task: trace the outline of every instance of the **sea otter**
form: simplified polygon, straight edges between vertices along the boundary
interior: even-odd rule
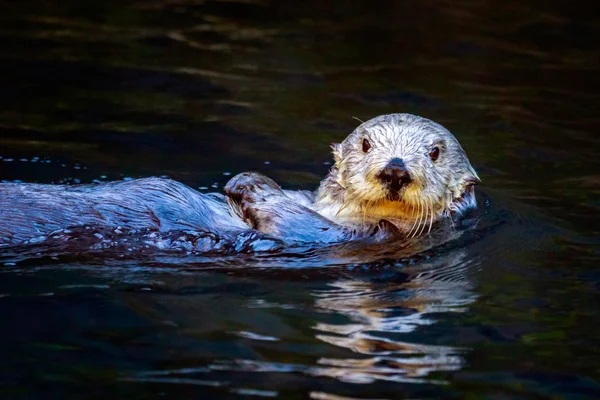
[[[225,194],[203,194],[173,180],[153,178],[103,184],[70,186],[60,185],[10,183],[0,184],[0,246],[10,246],[33,240],[37,241],[58,231],[85,226],[161,232],[193,231],[235,241],[237,236],[253,231],[286,243],[335,243],[359,237],[382,234],[420,235],[430,230],[435,221],[457,215],[476,206],[473,187],[479,180],[465,153],[454,136],[442,126],[427,119],[408,114],[391,114],[377,117],[362,124],[341,143],[332,145],[335,164],[316,192],[282,190],[274,181],[259,173],[242,173],[232,178],[225,187]]]
[[[480,180],[458,141],[448,130],[431,120],[408,114],[391,114],[380,116],[363,123],[340,144],[332,144],[335,165],[328,176],[323,180],[317,192],[313,208],[323,216],[344,225],[361,227],[374,224],[384,219],[392,223],[405,232],[415,235],[422,233],[427,225],[430,229],[434,221],[477,207],[473,187]]]

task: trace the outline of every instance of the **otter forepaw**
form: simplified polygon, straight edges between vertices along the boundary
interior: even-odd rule
[[[253,229],[287,241],[333,243],[351,237],[352,233],[346,230],[290,197],[271,179],[258,173],[242,173],[231,179],[224,188],[232,211]]]
[[[239,201],[243,199],[250,200],[254,196],[258,194],[262,191],[272,191],[281,192],[281,188],[271,179],[259,173],[245,172],[247,173],[242,173],[235,176],[227,183],[224,189],[225,192],[228,197],[235,201]]]
[[[231,208],[238,216],[256,230],[260,225],[260,218],[256,212],[255,207],[257,203],[265,201],[265,197],[275,194],[283,194],[281,188],[271,179],[259,173],[246,172],[234,176],[226,185],[224,190]]]

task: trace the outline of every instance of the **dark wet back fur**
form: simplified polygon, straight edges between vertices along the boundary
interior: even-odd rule
[[[129,232],[137,230],[144,233],[143,240],[151,239],[156,242],[147,232],[185,232],[199,238],[211,237],[220,246],[229,244],[234,247],[252,237],[262,240],[272,238],[290,244],[304,242],[325,244],[348,240],[355,234],[336,224],[303,205],[310,198],[304,193],[292,195],[281,190],[277,184],[267,177],[259,174],[245,173],[232,178],[225,189],[228,198],[220,194],[202,194],[181,183],[169,179],[149,178],[95,185],[0,184],[0,245],[13,245],[29,241],[38,242],[59,231],[63,234],[65,229],[73,230],[77,236],[94,234],[95,229],[102,229],[102,235],[106,237],[106,229],[121,229]],[[212,251],[211,246],[199,248],[194,244],[194,249],[201,251]],[[248,236],[252,231],[264,235]],[[80,227],[93,227],[93,230],[77,229]],[[303,196],[298,202],[298,196]]]
[[[128,229],[149,229],[161,232],[176,230],[208,230],[214,232],[231,232],[249,229],[244,223],[230,214],[224,196],[215,194],[208,195],[202,194],[178,182],[168,179],[146,178],[137,180],[96,185],[82,185],[76,186],[29,184],[0,184],[0,244],[7,244],[24,241],[49,234],[57,230],[86,225],[120,227]]]

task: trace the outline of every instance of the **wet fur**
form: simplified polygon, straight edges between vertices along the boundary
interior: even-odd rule
[[[294,196],[290,197],[290,192],[283,191],[276,183],[266,176],[256,173],[242,173],[231,179],[226,186],[225,190],[231,209],[237,215],[252,228],[280,238],[298,242],[332,243],[351,239],[357,235],[355,231],[342,226],[327,219],[307,207],[310,203],[301,204]]]
[[[150,178],[96,185],[0,184],[0,246],[13,245],[50,235],[58,231],[81,227],[106,227],[159,232],[188,231],[231,238],[233,244],[235,237],[257,231],[288,243],[304,242],[326,244],[347,241],[355,238],[374,235],[421,234],[427,221],[430,229],[434,221],[475,208],[473,185],[478,179],[457,140],[445,129],[432,121],[406,114],[394,114],[375,118],[362,124],[344,142],[333,146],[335,165],[316,192],[283,190],[269,178],[257,173],[244,173],[233,177],[225,187],[225,196],[218,194],[202,194],[178,182],[168,179]],[[402,193],[398,201],[392,201],[374,177],[392,157],[403,157],[414,180]],[[427,156],[428,148],[434,144],[443,147],[441,162],[433,166]],[[369,137],[374,150],[365,155],[360,148],[362,137]]]
[[[357,226],[372,225],[383,219],[393,222],[399,229],[411,234],[420,234],[438,220],[477,207],[472,187],[479,179],[462,148],[454,136],[442,126],[430,120],[409,114],[391,114],[380,116],[363,123],[341,143],[332,145],[335,163],[329,174],[322,182],[317,192],[314,209],[326,217],[343,225]],[[392,197],[383,184],[378,181],[377,176],[393,158],[401,158],[413,181]],[[428,155],[434,146],[440,148],[440,157],[434,162]],[[366,154],[362,148],[362,139],[367,139],[372,146]]]
[[[159,232],[166,232],[176,230],[207,230],[227,233],[248,229],[244,223],[230,214],[224,196],[217,194],[202,194],[181,183],[169,179],[146,178],[137,180],[96,185],[83,185],[73,186],[61,185],[0,183],[0,244],[16,243],[47,235],[59,230],[81,226],[101,226],[120,227],[126,229],[147,229]]]

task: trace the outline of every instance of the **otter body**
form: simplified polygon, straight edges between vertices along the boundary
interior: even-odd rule
[[[392,114],[375,118],[362,124],[340,144],[332,145],[335,164],[316,192],[283,190],[269,178],[257,173],[243,173],[232,178],[225,187],[225,195],[200,193],[180,183],[168,179],[150,178],[96,185],[0,184],[0,246],[15,245],[71,228],[89,226],[160,232],[185,231],[200,232],[231,239],[255,231],[286,243],[305,242],[327,244],[373,235],[390,234],[420,235],[436,221],[456,215],[476,206],[472,186],[479,180],[457,140],[443,127],[426,119],[407,114]]]

